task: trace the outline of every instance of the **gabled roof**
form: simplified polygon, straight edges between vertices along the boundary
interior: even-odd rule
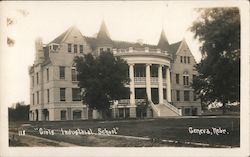
[[[106,25],[104,21],[103,20],[99,31],[97,35],[97,44],[112,44],[112,40],[111,39]]]
[[[157,47],[158,47],[163,50],[170,52],[170,46],[166,37],[164,30],[162,30],[159,41],[157,45]]]
[[[63,42],[64,39],[74,30],[76,30],[80,32],[78,28],[75,26],[71,26],[71,27],[67,29],[67,30],[52,41],[48,44],[54,43],[59,44],[62,42]]]
[[[114,40],[112,41],[109,35],[109,33],[107,29],[107,27],[104,21],[103,20],[99,31],[97,35],[97,37],[90,37],[84,36],[86,40],[89,44],[93,50],[96,49],[97,46],[101,44],[109,44],[113,46],[113,48],[123,49],[126,48],[132,47],[137,48],[141,48],[148,47],[153,49],[157,49],[158,48],[167,51],[173,55],[175,55],[182,41],[177,42],[170,45],[166,37],[164,30],[162,30],[161,35],[159,41],[157,45],[147,44],[141,44],[137,42],[119,41]],[[76,30],[80,32],[75,26],[72,26],[48,44],[53,43],[55,43],[59,44],[74,30]]]
[[[171,51],[173,55],[175,55],[178,49],[179,48],[182,41],[180,41],[175,43],[174,43],[170,45],[171,50],[170,53]]]

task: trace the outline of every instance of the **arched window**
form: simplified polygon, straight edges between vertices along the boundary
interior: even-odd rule
[[[75,62],[72,66],[71,71],[71,75],[72,81],[77,81],[77,73],[76,66]]]
[[[183,76],[183,84],[184,86],[188,86],[189,84],[189,75],[187,71],[184,71]]]

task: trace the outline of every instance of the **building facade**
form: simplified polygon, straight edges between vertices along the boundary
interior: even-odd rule
[[[89,37],[83,36],[79,30],[73,26],[48,44],[43,44],[41,39],[36,39],[36,57],[33,65],[29,67],[30,85],[30,114],[29,116],[31,121],[40,121],[47,120],[51,121],[64,120],[72,120],[95,119],[103,118],[98,111],[89,109],[87,105],[82,103],[78,86],[77,73],[73,59],[76,56],[83,56],[84,54],[91,53],[96,56],[105,51],[111,52],[127,61],[128,65],[128,74],[131,82],[126,86],[130,91],[130,95],[124,96],[124,98],[111,104],[112,118],[134,118],[143,116],[150,117],[161,117],[191,115],[199,115],[201,112],[201,104],[199,99],[196,99],[193,89],[191,88],[192,78],[196,76],[197,72],[194,67],[196,63],[194,58],[185,40],[170,45],[163,30],[157,45],[151,45],[140,42],[135,43],[122,41],[116,41],[111,39],[106,26],[103,21],[96,37]],[[146,100],[148,100],[147,107],[145,111],[140,110],[140,106],[146,105]]]

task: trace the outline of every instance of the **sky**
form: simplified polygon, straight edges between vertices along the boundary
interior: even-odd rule
[[[87,1],[83,2],[72,2],[62,1],[52,2],[40,1],[38,2],[26,1],[19,2],[3,2],[0,13],[2,22],[4,29],[0,32],[4,34],[2,42],[3,44],[1,51],[1,72],[2,76],[1,83],[2,92],[1,103],[4,105],[10,106],[14,103],[22,101],[29,105],[29,82],[28,67],[33,64],[35,56],[35,39],[41,37],[45,44],[51,41],[73,25],[79,28],[79,29],[84,36],[94,36],[98,31],[102,20],[105,20],[110,35],[113,40],[118,40],[135,42],[139,39],[142,39],[144,43],[151,44],[157,44],[163,28],[170,44],[185,39],[197,62],[199,62],[201,57],[199,50],[199,42],[193,39],[193,35],[188,29],[192,24],[193,21],[197,18],[198,14],[189,3],[178,3],[163,1],[148,1],[144,2],[140,1],[133,2],[123,1],[117,2],[113,1],[99,2],[95,1],[91,2]],[[15,41],[14,45],[10,47],[5,43],[7,36]],[[7,17],[13,19],[13,23],[7,26],[6,21]]]

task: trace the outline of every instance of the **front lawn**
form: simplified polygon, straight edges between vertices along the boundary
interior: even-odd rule
[[[193,146],[192,144],[188,145],[184,142],[192,142],[210,144],[210,147],[218,147],[223,146],[240,147],[240,118],[230,117],[224,117],[212,118],[198,117],[196,118],[181,118],[157,119],[135,120],[125,120],[103,121],[96,121],[92,120],[82,121],[71,121],[43,122],[25,122],[25,124],[31,124],[31,127],[26,127],[25,130],[30,134],[60,141],[71,143],[83,146],[120,146],[124,147],[131,146]],[[98,128],[110,130],[114,128],[118,128],[117,133],[118,135],[122,135],[138,137],[143,137],[151,139],[150,141],[145,140],[141,140],[137,141],[129,139],[119,139],[114,137],[104,136],[83,135],[79,136],[73,135],[63,135],[59,134],[61,128],[65,130],[69,129],[74,130],[78,129],[86,130],[90,129],[96,133]],[[40,135],[38,130],[35,131],[34,128],[43,128],[44,130],[49,129],[57,130],[55,135]],[[10,122],[9,127],[10,131],[17,131],[17,127],[19,129],[24,122]],[[200,135],[197,133],[190,133],[195,129],[208,129],[213,133],[209,134],[202,132],[201,130]],[[217,135],[212,132],[213,130],[212,128],[222,129],[226,129],[226,133],[222,133]],[[171,140],[178,141],[178,144],[162,143],[162,140]],[[114,140],[123,142],[118,143]],[[142,143],[152,142],[147,144]],[[190,131],[190,126],[192,128]]]

